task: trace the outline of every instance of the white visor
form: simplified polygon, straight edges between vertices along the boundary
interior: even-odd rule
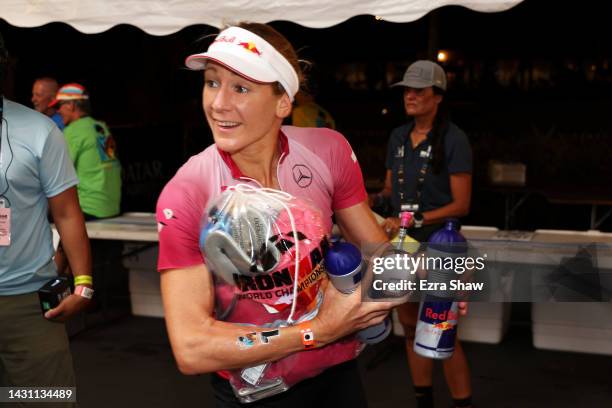
[[[208,60],[213,61],[222,65],[251,81],[261,83],[268,83],[279,82],[283,87],[292,101],[299,88],[299,81],[297,73],[287,59],[265,40],[250,31],[237,27],[229,27],[217,36],[206,52],[192,55],[187,58],[185,62],[186,66],[193,70],[203,70]]]

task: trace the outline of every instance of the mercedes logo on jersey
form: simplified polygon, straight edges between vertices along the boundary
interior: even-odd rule
[[[313,177],[312,172],[309,168],[304,165],[298,164],[293,166],[292,172],[293,174],[293,178],[297,185],[301,187],[301,188],[305,188],[309,186],[312,182]]]

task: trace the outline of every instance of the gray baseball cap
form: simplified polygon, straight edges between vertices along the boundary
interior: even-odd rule
[[[424,88],[434,86],[446,91],[447,83],[446,74],[442,67],[436,63],[428,60],[419,60],[410,65],[406,70],[402,81],[391,85],[392,87],[399,86],[415,88]]]

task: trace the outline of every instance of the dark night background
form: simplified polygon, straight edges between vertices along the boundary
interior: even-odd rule
[[[612,71],[612,43],[604,3],[591,0],[575,3],[527,0],[507,12],[480,13],[459,7],[444,7],[412,23],[390,23],[363,15],[326,29],[309,29],[290,22],[272,22],[273,26],[288,37],[303,58],[313,62],[312,78],[318,92],[317,101],[334,115],[338,128],[351,142],[362,165],[368,187],[374,190],[384,174],[384,157],[389,131],[404,121],[401,93],[387,87],[401,78],[406,67],[415,59],[427,57],[435,49],[446,49],[451,56],[445,65],[450,81],[448,96],[453,120],[467,132],[474,149],[474,186],[472,210],[465,223],[504,227],[504,198],[520,198],[526,189],[515,191],[490,187],[487,177],[487,164],[490,159],[517,161],[527,164],[527,188],[585,200],[583,205],[553,204],[541,193],[531,194],[512,219],[510,227],[522,229],[551,228],[588,230],[591,207],[586,203],[594,198],[612,200]],[[204,47],[200,37],[216,32],[211,26],[191,26],[169,36],[151,36],[132,26],[122,24],[100,34],[82,34],[64,23],[53,23],[37,28],[17,28],[0,19],[0,28],[12,58],[5,89],[8,97],[29,106],[32,81],[39,76],[54,76],[62,83],[79,81],[91,91],[95,118],[107,121],[115,135],[124,169],[124,211],[153,211],[158,191],[187,158],[213,142],[200,107],[202,77],[183,68],[184,57]],[[601,230],[612,231],[612,217],[600,225]],[[598,208],[599,217],[609,209],[609,205]]]

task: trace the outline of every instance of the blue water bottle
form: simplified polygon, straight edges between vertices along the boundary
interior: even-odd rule
[[[366,265],[362,258],[361,252],[352,244],[345,242],[336,242],[331,245],[325,256],[325,265],[329,278],[336,289],[341,292],[347,294],[354,292],[362,279],[362,273],[366,271]],[[388,336],[391,330],[391,323],[388,317],[384,321],[376,325],[365,328],[356,333],[357,339],[366,344],[375,344],[380,342]]]
[[[427,251],[427,260],[430,267],[427,276],[428,286],[436,289],[426,291],[420,303],[414,343],[414,351],[421,356],[437,359],[445,359],[451,357],[454,351],[455,341],[457,332],[458,312],[458,302],[455,301],[453,292],[450,288],[450,281],[459,277],[453,269],[445,269],[444,265],[449,265],[448,258],[463,257],[467,252],[467,241],[459,231],[459,222],[455,219],[446,220],[445,226],[430,236]]]

